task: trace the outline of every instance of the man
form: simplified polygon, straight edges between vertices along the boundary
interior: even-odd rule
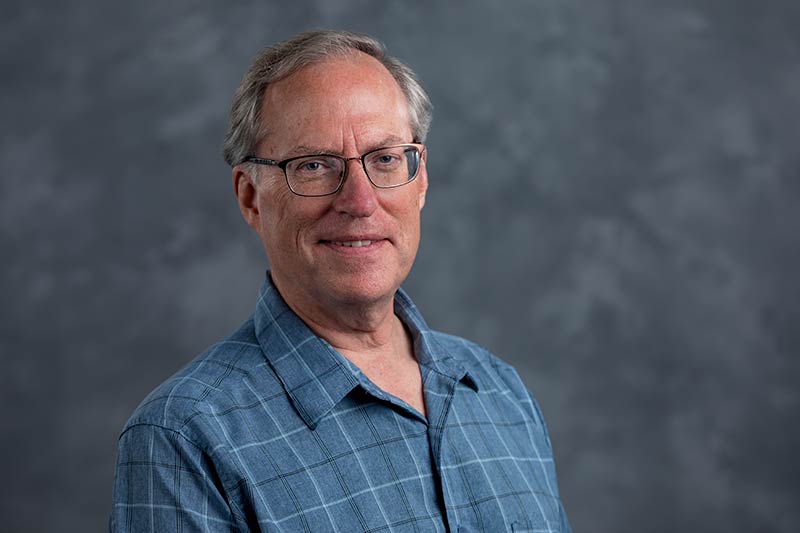
[[[420,236],[420,215],[428,185],[424,142],[431,116],[429,99],[409,68],[385,55],[381,44],[368,37],[342,32],[307,32],[263,52],[255,60],[234,97],[224,155],[233,168],[233,184],[242,215],[263,241],[271,269],[259,294],[254,315],[238,331],[205,352],[149,395],[132,416],[120,437],[111,528],[115,531],[407,531],[570,531],[557,489],[551,448],[539,409],[514,370],[480,347],[462,339],[431,331],[400,286],[413,264]]]

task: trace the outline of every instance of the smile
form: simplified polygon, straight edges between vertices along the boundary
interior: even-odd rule
[[[357,240],[355,241],[328,241],[333,245],[337,246],[354,247],[360,247],[367,246],[378,241],[368,240]]]

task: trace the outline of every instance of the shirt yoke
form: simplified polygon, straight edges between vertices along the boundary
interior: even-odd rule
[[[179,433],[200,448],[208,451],[219,445],[209,441],[207,419],[222,416],[233,410],[252,407],[252,403],[288,393],[265,358],[262,347],[257,340],[252,317],[230,336],[211,346],[151,392],[135,410],[123,430],[123,434],[133,427],[141,425],[154,426]],[[532,422],[537,425],[545,426],[540,411],[515,369],[480,345],[460,337],[427,329],[424,333],[428,343],[432,346],[438,362],[451,360],[464,367],[482,393],[509,393],[528,406]],[[250,387],[242,387],[242,381],[248,382]]]
[[[150,425],[181,433],[186,437],[200,447],[204,444],[192,430],[198,418],[220,415],[231,409],[241,407],[243,402],[251,403],[253,399],[242,393],[241,381],[257,382],[267,393],[282,394],[282,387],[268,367],[253,331],[253,319],[249,319],[233,334],[208,348],[148,394],[135,410],[123,430],[123,434],[133,427],[140,425]]]

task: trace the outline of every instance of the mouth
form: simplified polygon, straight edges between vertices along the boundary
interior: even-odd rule
[[[322,241],[332,245],[337,246],[352,247],[357,248],[372,245],[377,240],[355,240],[353,241]]]
[[[360,249],[365,250],[374,248],[388,242],[386,238],[370,235],[368,236],[344,236],[332,239],[323,239],[319,241],[322,244],[338,250],[342,250],[349,249],[355,251],[355,249]]]

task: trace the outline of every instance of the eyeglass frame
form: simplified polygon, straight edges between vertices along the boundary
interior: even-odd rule
[[[279,161],[263,158],[253,155],[245,157],[242,163],[252,163],[262,165],[279,167],[283,172],[287,186],[293,194],[303,197],[323,197],[333,195],[340,191],[347,177],[348,162],[356,160],[360,161],[363,170],[369,181],[377,189],[391,189],[403,186],[415,180],[419,173],[426,149],[425,144],[414,142],[402,144],[392,145],[376,148],[358,156],[347,158],[341,155],[325,153],[307,154],[284,159]],[[304,194],[296,192],[291,186],[286,169],[289,163],[296,160],[315,156],[322,157],[333,157],[344,162],[337,187],[333,191],[323,194]],[[419,152],[419,160],[415,174],[408,180],[399,184],[386,186],[376,184],[369,175],[366,168],[365,159],[369,155],[382,150],[402,147],[413,147]]]

